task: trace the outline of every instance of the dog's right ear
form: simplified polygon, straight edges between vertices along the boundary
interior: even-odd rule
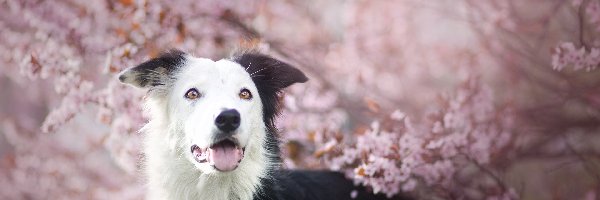
[[[155,87],[168,85],[173,79],[172,75],[173,75],[175,71],[185,63],[185,53],[179,50],[173,49],[163,53],[157,57],[140,64],[137,66],[129,68],[119,74],[119,80],[123,83],[131,85],[140,88],[149,89]]]

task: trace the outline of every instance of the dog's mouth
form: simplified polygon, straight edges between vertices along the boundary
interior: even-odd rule
[[[191,146],[191,152],[195,160],[199,163],[207,163],[214,167],[216,170],[224,172],[231,171],[237,168],[238,164],[240,163],[244,156],[245,148],[240,147],[240,146],[235,140],[229,139],[225,139],[211,145],[207,148],[201,148],[196,145],[195,144]]]

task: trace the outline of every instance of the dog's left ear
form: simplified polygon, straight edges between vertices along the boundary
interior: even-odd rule
[[[184,64],[186,54],[180,50],[172,49],[161,54],[157,57],[149,60],[134,67],[128,68],[119,74],[119,80],[123,83],[129,84],[138,88],[151,89],[157,87],[168,85],[172,80],[172,76],[177,69]]]
[[[256,84],[260,83],[263,86],[278,90],[285,88],[295,83],[304,83],[309,79],[298,69],[284,62],[263,54],[253,51],[245,52],[234,56],[233,60],[241,65],[250,75],[252,79]]]
[[[295,83],[302,83],[308,81],[308,79],[303,72],[292,66],[286,63],[255,51],[246,51],[234,55],[232,60],[240,64],[250,75],[257,88],[263,105],[264,121],[273,126],[274,118],[279,112],[280,108],[279,95],[281,90]]]

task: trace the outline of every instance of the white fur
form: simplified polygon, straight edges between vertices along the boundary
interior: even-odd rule
[[[266,151],[263,147],[266,142],[266,128],[262,118],[262,104],[256,87],[247,72],[237,63],[227,60],[213,61],[209,59],[197,58],[187,55],[185,63],[176,74],[174,83],[171,88],[166,94],[152,95],[147,98],[146,109],[150,114],[151,120],[140,130],[145,134],[144,151],[146,157],[145,165],[148,181],[148,199],[170,199],[175,200],[198,199],[239,199],[243,200],[251,199],[260,186],[260,179],[267,176],[267,167],[271,164]],[[205,163],[200,164],[194,160],[190,151],[191,145],[195,144],[201,147],[207,147],[211,142],[211,135],[216,129],[214,122],[216,116],[225,108],[238,110],[241,117],[241,123],[235,136],[242,146],[246,148],[245,155],[237,169],[229,172],[220,172]],[[202,97],[195,100],[184,99],[184,95],[189,88],[195,88],[202,93]],[[250,90],[253,96],[250,101],[239,98],[238,94],[243,87]]]

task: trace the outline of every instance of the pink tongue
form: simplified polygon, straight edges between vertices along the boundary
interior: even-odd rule
[[[239,163],[241,159],[241,154],[240,150],[230,145],[220,145],[213,148],[209,148],[210,153],[209,155],[209,159],[219,171],[230,171],[235,169]]]

